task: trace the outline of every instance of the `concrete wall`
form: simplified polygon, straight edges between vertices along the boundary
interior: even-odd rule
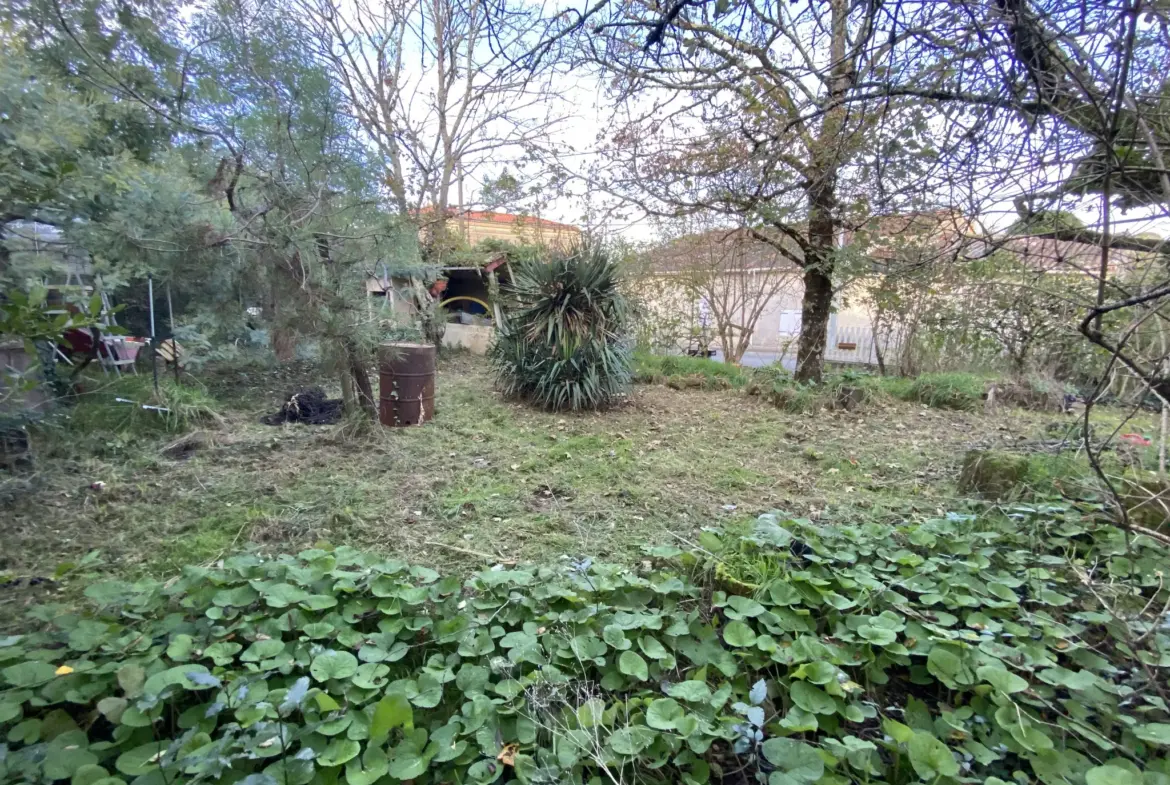
[[[494,328],[489,326],[467,325],[456,323],[446,323],[443,339],[443,346],[451,348],[460,348],[465,349],[476,355],[485,355],[494,332]]]
[[[800,329],[800,317],[803,294],[803,284],[799,272],[784,273],[785,278],[758,318],[744,362],[748,364],[765,364],[782,359],[786,365],[794,364]],[[869,365],[875,363],[870,314],[865,302],[866,281],[862,280],[850,285],[838,294],[830,321],[826,359],[835,362]],[[660,320],[679,318],[690,324],[701,310],[684,292],[684,288],[677,277],[668,274],[650,275],[640,284],[643,292],[653,292],[648,305]],[[837,344],[853,344],[854,348],[840,348]],[[712,348],[719,347],[717,337]]]

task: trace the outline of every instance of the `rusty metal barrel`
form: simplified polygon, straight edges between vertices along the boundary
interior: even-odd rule
[[[435,369],[435,346],[430,344],[396,342],[382,344],[378,350],[380,387],[379,396],[379,419],[384,426],[397,427],[421,424],[432,419],[434,411]]]

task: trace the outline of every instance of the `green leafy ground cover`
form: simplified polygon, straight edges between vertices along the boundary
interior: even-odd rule
[[[185,782],[308,783],[441,782],[766,782],[770,785],[931,782],[1162,785],[1170,781],[1169,624],[1166,620],[1168,553],[1070,508],[1034,506],[982,517],[953,514],[911,524],[821,523],[764,514],[754,524],[702,532],[692,549],[652,548],[641,571],[578,560],[559,567],[492,569],[464,579],[351,548],[314,549],[272,559],[242,554],[213,567],[187,567],[175,581],[100,582],[86,588],[87,608],[38,607],[38,631],[0,639],[0,729],[8,738],[0,763],[5,781],[158,785]],[[716,586],[732,581],[747,592],[729,594]]]

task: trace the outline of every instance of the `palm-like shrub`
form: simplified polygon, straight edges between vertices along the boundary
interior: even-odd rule
[[[631,346],[628,337],[631,310],[620,288],[620,277],[615,260],[602,249],[594,247],[557,255],[550,259],[523,260],[513,266],[512,282],[504,290],[513,303],[489,353],[498,385],[505,392],[547,409],[597,409],[609,405],[627,389],[631,375]]]

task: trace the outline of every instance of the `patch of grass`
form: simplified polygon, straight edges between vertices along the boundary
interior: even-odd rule
[[[982,400],[986,386],[986,378],[972,374],[951,372],[923,374],[912,379],[908,385],[901,383],[892,384],[887,388],[890,393],[904,400],[922,403],[933,408],[950,409],[964,411],[976,410]]]
[[[994,450],[990,451],[970,451],[965,455],[959,481],[959,490],[999,501],[1015,500],[1033,496],[1055,496],[1073,492],[1083,485],[1090,469],[1085,459],[1069,454],[1025,454]]]
[[[112,379],[100,377],[88,378],[74,405],[60,409],[34,427],[34,437],[42,455],[70,455],[79,452],[101,455],[123,455],[142,451],[143,445],[200,428],[218,427],[224,423],[223,405],[198,384],[179,384],[170,379],[161,379],[157,395],[150,376],[138,375]]]
[[[698,388],[707,390],[741,388],[749,382],[749,373],[741,367],[711,359],[684,355],[663,355],[639,352],[634,356],[634,381],[643,384],[664,384],[675,389]]]
[[[33,437],[34,471],[0,477],[0,514],[7,538],[0,569],[11,575],[51,575],[57,566],[99,548],[108,571],[124,576],[171,575],[180,565],[213,560],[226,544],[278,552],[294,552],[321,542],[358,547],[439,568],[462,568],[495,560],[557,561],[564,555],[626,562],[639,559],[643,543],[692,539],[705,527],[779,508],[813,520],[892,521],[954,507],[960,459],[968,449],[1017,449],[1021,442],[1045,439],[1050,416],[1005,407],[994,416],[909,405],[890,399],[879,408],[817,409],[815,415],[790,413],[736,390],[677,391],[661,385],[637,386],[625,404],[604,413],[550,413],[504,399],[493,390],[485,362],[461,356],[439,364],[436,419],[424,427],[347,432],[345,426],[262,425],[258,420],[294,384],[329,382],[306,366],[272,375],[234,376],[216,394],[227,422],[185,451],[164,451],[176,438],[164,429],[125,431],[116,419],[66,419]],[[97,401],[114,398],[113,390],[96,389],[87,405],[127,417],[131,406]],[[1130,429],[1156,434],[1156,418],[1144,414]],[[834,375],[864,389],[890,381]],[[1118,415],[1095,406],[1094,423]]]

